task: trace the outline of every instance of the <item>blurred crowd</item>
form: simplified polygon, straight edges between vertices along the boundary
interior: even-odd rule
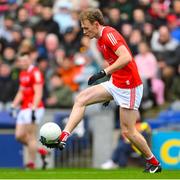
[[[31,50],[31,55],[35,63],[43,73],[45,77],[44,96],[43,100],[47,108],[71,108],[76,93],[87,86],[87,80],[91,75],[107,65],[96,46],[96,40],[90,40],[82,34],[78,17],[79,13],[84,9],[91,7],[101,9],[104,15],[106,24],[115,28],[124,36],[134,55],[139,71],[144,83],[144,94],[143,98],[142,109],[146,109],[155,105],[161,105],[166,101],[170,102],[180,100],[180,86],[179,88],[180,79],[180,0],[83,0],[0,0],[0,109],[6,108],[13,98],[18,88],[18,81],[19,65],[16,57],[18,53]]]

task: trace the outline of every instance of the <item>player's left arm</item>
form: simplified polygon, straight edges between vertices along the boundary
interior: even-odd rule
[[[34,96],[32,105],[32,109],[35,110],[38,106],[41,100],[42,100],[43,92],[43,85],[39,83],[40,84],[36,84],[33,86],[34,92]]]
[[[105,68],[104,70],[108,76],[109,73],[110,74],[111,74],[116,71],[124,67],[131,61],[132,61],[132,56],[129,52],[125,45],[120,45],[115,52],[115,53],[118,57],[116,61],[111,65]]]
[[[38,106],[41,100],[42,100],[43,92],[43,86],[44,82],[43,77],[40,71],[35,71],[34,74],[34,78],[33,76],[34,82],[32,83],[34,83],[33,87],[34,91],[34,95],[32,105],[32,110],[35,110]]]

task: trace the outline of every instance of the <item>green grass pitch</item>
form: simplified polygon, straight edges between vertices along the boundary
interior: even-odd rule
[[[68,168],[66,169],[62,168],[60,169],[40,170],[33,170],[13,169],[0,169],[0,179],[180,179],[180,170],[164,170],[160,173],[154,174],[143,173],[141,168],[136,168],[132,167],[134,168],[130,168],[111,170],[103,170],[91,168],[92,169],[86,168],[81,168],[77,169],[73,168],[73,169]]]

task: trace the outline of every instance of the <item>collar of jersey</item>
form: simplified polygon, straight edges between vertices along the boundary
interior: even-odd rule
[[[105,27],[106,26],[103,26],[100,32],[100,38],[102,35],[103,31]]]
[[[33,69],[34,65],[30,65],[27,70],[29,72]]]

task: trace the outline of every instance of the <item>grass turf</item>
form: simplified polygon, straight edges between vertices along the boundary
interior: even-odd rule
[[[142,169],[138,168],[130,168],[111,170],[90,169],[85,168],[77,169],[67,169],[62,168],[62,169],[41,170],[32,170],[12,169],[0,169],[0,179],[180,179],[180,171],[176,170],[171,170],[173,171],[167,170],[163,170],[161,173],[153,174],[142,173]]]

